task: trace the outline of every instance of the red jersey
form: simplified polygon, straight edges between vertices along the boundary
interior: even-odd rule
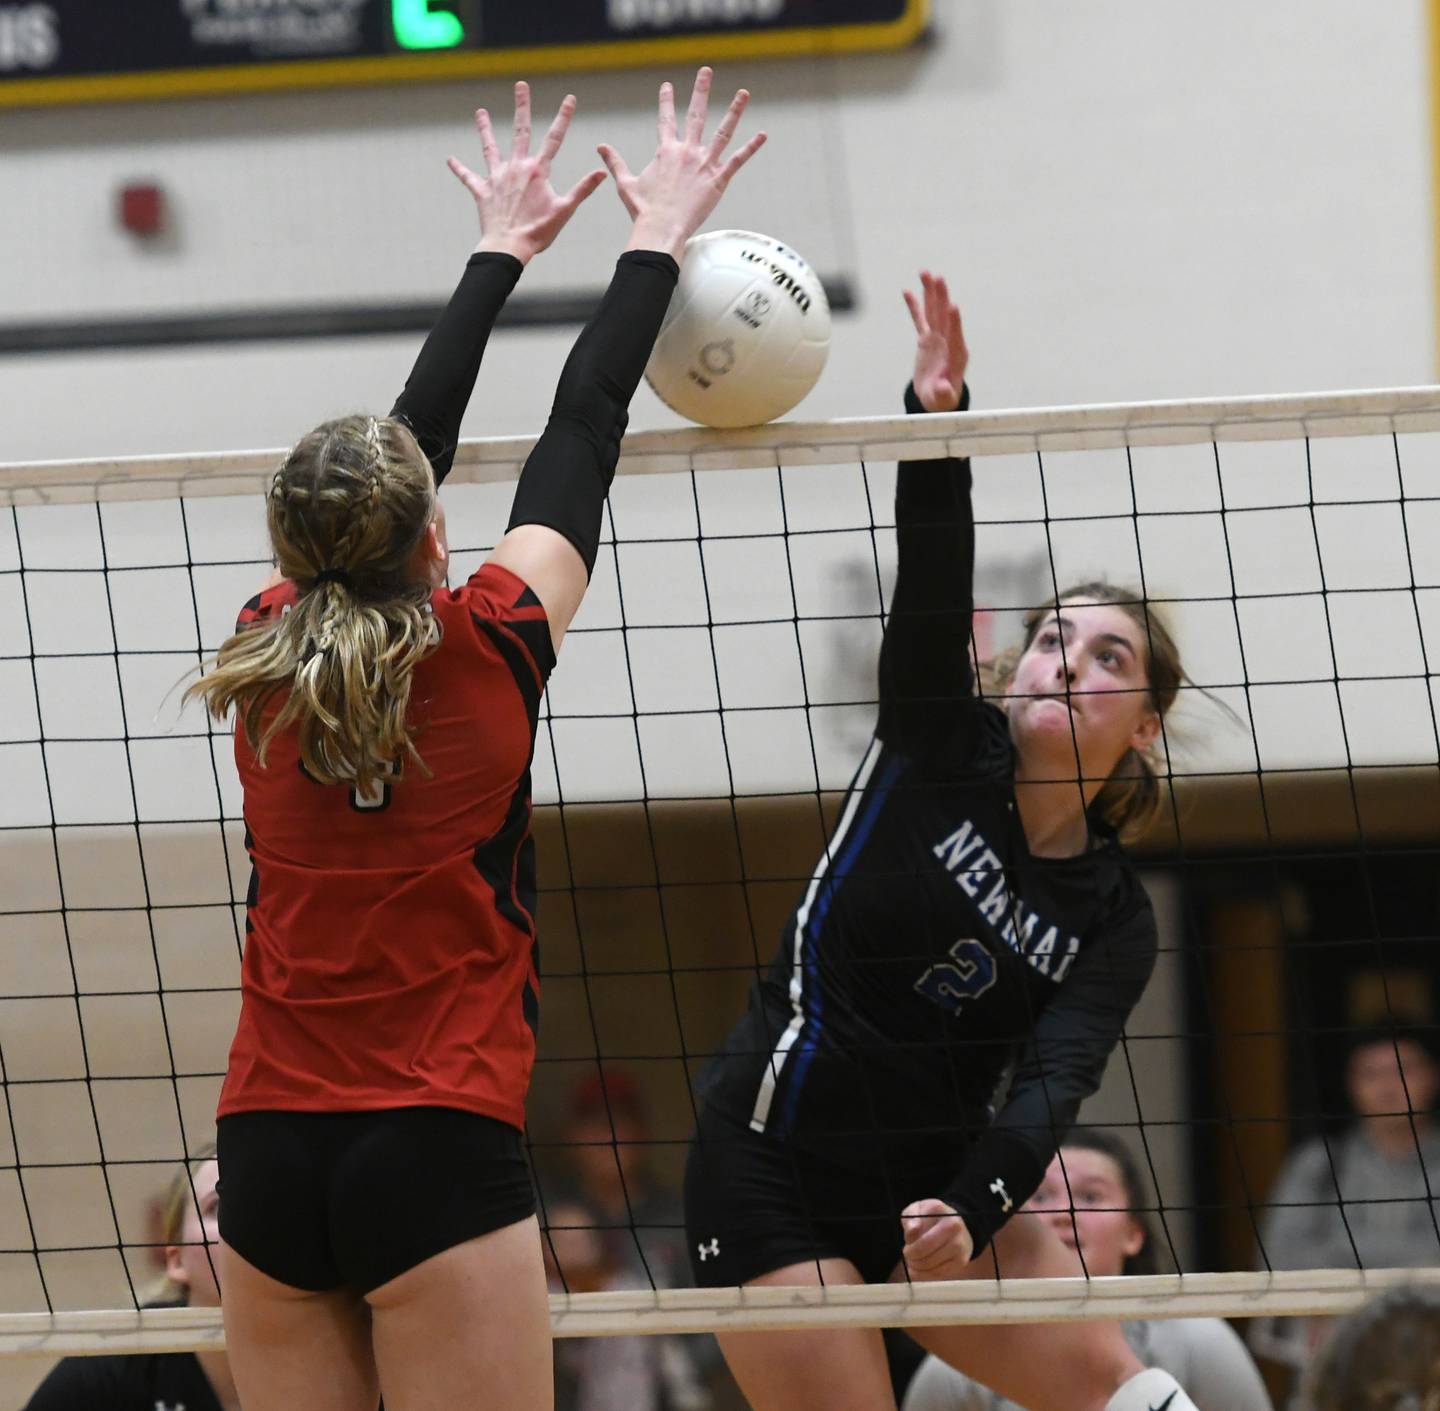
[[[252,869],[242,969],[242,1007],[218,1114],[261,1109],[336,1111],[431,1105],[474,1111],[522,1127],[538,1017],[530,776],[539,704],[554,658],[547,618],[535,593],[505,568],[486,564],[459,590],[437,590],[431,598],[442,641],[415,669],[408,723],[430,776],[413,765],[372,799],[342,785],[320,786],[302,771],[293,731],[273,740],[263,769],[240,728],[234,737]],[[279,614],[297,599],[293,583],[262,592],[241,614],[241,626]]]

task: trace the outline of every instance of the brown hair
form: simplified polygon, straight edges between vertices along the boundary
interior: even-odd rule
[[[186,699],[199,695],[217,720],[234,708],[262,767],[274,736],[296,726],[300,761],[319,784],[352,783],[363,793],[372,791],[408,757],[424,768],[406,722],[414,666],[438,644],[440,630],[431,612],[430,587],[409,577],[408,564],[434,515],[435,485],[429,464],[410,431],[397,420],[352,416],[322,424],[296,444],[272,480],[266,519],[279,573],[296,583],[301,597],[288,612],[238,632],[223,644],[210,671],[186,691]]]
[[[204,1165],[217,1159],[217,1146],[211,1141],[196,1149],[178,1169],[167,1187],[159,1208],[160,1217],[158,1241],[162,1257],[166,1246],[182,1244],[186,1217],[196,1206],[194,1175]],[[169,1306],[188,1304],[189,1289],[167,1275],[162,1276],[150,1290],[145,1301],[147,1306]]]
[[[1305,1379],[1306,1404],[1316,1411],[1440,1411],[1440,1289],[1413,1286],[1394,1288],[1339,1321]]]
[[[1158,1264],[1155,1248],[1155,1231],[1147,1194],[1147,1187],[1131,1149],[1112,1133],[1099,1128],[1075,1128],[1061,1141],[1059,1148],[1063,1167],[1066,1148],[1095,1152],[1107,1158],[1114,1164],[1120,1177],[1126,1211],[1142,1232],[1144,1243],[1135,1254],[1127,1256],[1122,1266],[1122,1273],[1126,1275],[1149,1275],[1157,1272]]]
[[[1150,706],[1163,722],[1177,698],[1180,686],[1185,682],[1178,646],[1157,608],[1137,593],[1099,580],[1072,586],[1052,601],[1025,613],[1023,644],[998,655],[992,662],[982,664],[982,680],[987,692],[1005,695],[1022,655],[1030,648],[1042,624],[1066,603],[1082,598],[1119,608],[1141,629],[1146,644],[1145,664]],[[1122,841],[1132,841],[1146,834],[1164,808],[1164,796],[1160,782],[1167,772],[1163,732],[1146,752],[1128,749],[1091,803],[1089,812],[1116,830]]]

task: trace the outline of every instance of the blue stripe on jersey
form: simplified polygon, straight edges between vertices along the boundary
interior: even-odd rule
[[[815,1053],[818,1036],[823,1026],[819,977],[816,962],[816,945],[836,890],[848,874],[857,856],[867,841],[890,790],[901,770],[901,759],[892,757],[872,787],[872,795],[840,855],[832,865],[823,882],[816,906],[808,919],[801,949],[802,968],[805,979],[804,1003],[807,1021],[804,1035],[795,1054],[782,1103],[779,1131],[788,1132],[791,1127],[806,1073]]]

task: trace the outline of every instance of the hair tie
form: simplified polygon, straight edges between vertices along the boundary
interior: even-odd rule
[[[334,582],[351,591],[354,587],[353,582],[349,574],[343,570],[332,568],[325,568],[315,575],[314,581],[317,585],[327,582]]]

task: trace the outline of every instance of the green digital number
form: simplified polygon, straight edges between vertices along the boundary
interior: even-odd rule
[[[409,49],[439,49],[455,47],[461,43],[465,36],[464,26],[455,14],[443,11],[431,11],[430,0],[392,0],[392,20],[395,39],[401,47]]]

